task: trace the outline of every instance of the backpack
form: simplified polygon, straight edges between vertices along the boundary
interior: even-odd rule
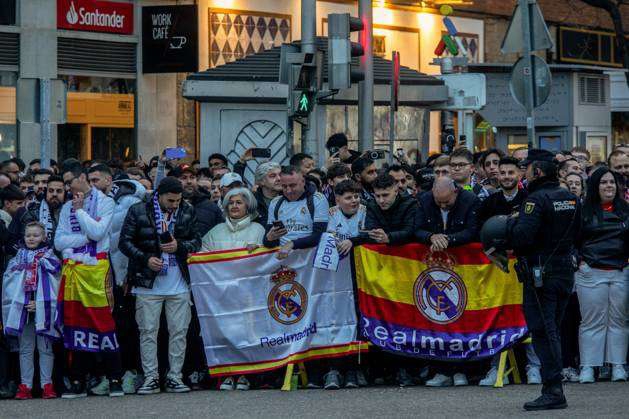
[[[307,207],[309,211],[311,219],[314,225],[314,195],[308,195],[306,198]],[[279,210],[281,206],[286,200],[286,199],[283,195],[278,202],[274,209],[274,219],[278,221]]]

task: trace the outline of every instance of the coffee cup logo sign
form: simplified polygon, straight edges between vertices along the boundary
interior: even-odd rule
[[[79,30],[97,32],[104,32],[124,34],[133,34],[133,4],[127,3],[101,1],[79,0],[57,0],[57,27],[61,29]]]

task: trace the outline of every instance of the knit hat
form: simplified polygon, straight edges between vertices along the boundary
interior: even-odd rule
[[[173,193],[178,194],[183,193],[183,188],[181,183],[176,177],[168,176],[161,180],[158,186],[157,191],[158,195],[163,195],[167,193]]]

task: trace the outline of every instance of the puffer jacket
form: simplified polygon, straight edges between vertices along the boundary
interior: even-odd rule
[[[264,227],[256,222],[252,222],[250,217],[248,216],[243,219],[234,221],[229,218],[223,223],[217,225],[204,236],[202,240],[202,251],[210,251],[243,248],[251,244],[262,245],[265,233]]]
[[[580,255],[582,260],[586,262],[590,267],[597,268],[617,269],[622,270],[627,266],[627,256],[629,253],[629,213],[627,205],[623,205],[623,208],[617,208],[612,212],[602,211],[602,218],[595,216],[590,220],[584,220],[582,227],[581,235]]]
[[[148,268],[148,261],[150,257],[161,257],[161,253],[153,209],[153,205],[151,201],[137,203],[130,208],[125,219],[120,235],[119,250],[129,258],[128,276],[130,285],[152,289],[157,273]],[[176,255],[177,262],[185,281],[189,283],[190,277],[187,262],[189,254],[199,251],[201,241],[194,208],[186,202],[181,202],[174,230],[174,237],[178,243]]]
[[[112,221],[112,225],[110,235],[110,259],[116,283],[118,286],[122,286],[126,280],[127,275],[128,259],[119,249],[120,234],[128,211],[131,206],[143,201],[146,195],[146,188],[141,184],[134,180],[121,180],[114,183],[117,188],[117,190],[113,197],[116,204]]]
[[[389,236],[389,245],[395,245],[404,244],[412,241],[413,237],[413,229],[415,216],[417,209],[417,203],[414,198],[407,195],[400,195],[388,210],[384,211],[380,208],[375,200],[369,201],[366,204],[367,210],[365,224],[366,230],[381,229]]]

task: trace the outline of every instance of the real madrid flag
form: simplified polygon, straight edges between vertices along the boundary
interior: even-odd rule
[[[287,259],[280,261],[276,258],[276,251],[262,248],[250,253],[245,250],[225,251],[197,254],[189,259],[192,290],[201,326],[206,355],[211,374],[218,376],[225,375],[255,373],[279,368],[287,364],[313,359],[349,355],[365,347],[356,341],[357,325],[349,257],[340,262],[337,272],[313,268],[313,261],[316,249],[293,251]]]
[[[390,351],[410,356],[446,360],[473,360],[492,356],[512,345],[528,333],[522,309],[523,290],[511,266],[510,274],[502,271],[491,263],[483,253],[480,245],[475,243],[441,252],[431,252],[427,246],[419,244],[399,246],[365,245],[355,249],[355,270],[361,316],[361,333],[374,344]]]

